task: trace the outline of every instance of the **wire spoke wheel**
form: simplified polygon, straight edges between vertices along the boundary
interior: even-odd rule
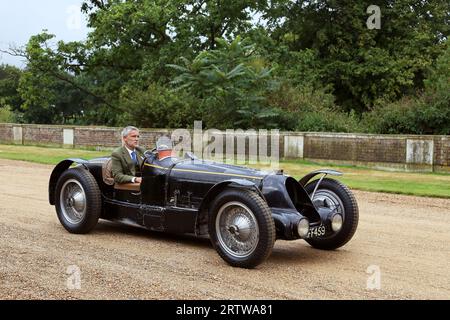
[[[209,231],[211,242],[218,253],[226,262],[235,267],[250,268],[254,268],[265,260],[271,253],[275,240],[275,224],[269,207],[262,197],[254,191],[235,188],[228,188],[219,193],[210,206]]]
[[[329,214],[339,213],[342,217],[342,226],[339,231],[333,232],[332,230],[324,236],[310,238],[305,240],[311,245],[316,248],[328,250],[332,250],[340,247],[346,244],[353,236],[356,231],[359,219],[359,209],[355,198],[352,192],[342,183],[334,179],[324,178],[321,182],[312,200],[318,210],[326,209]],[[311,195],[314,191],[319,180],[316,180],[306,185],[305,190]]]
[[[312,198],[313,203],[318,207],[321,207],[329,209],[334,213],[337,213],[341,214],[345,219],[345,212],[344,207],[342,201],[337,194],[330,190],[326,189],[320,189],[316,191],[316,192],[313,199]]]
[[[102,206],[101,194],[96,180],[88,170],[79,167],[77,168],[71,168],[63,172],[59,178],[56,186],[55,195],[55,205],[58,218],[61,223],[69,232],[80,234],[87,233],[95,227],[101,214]]]
[[[228,254],[234,257],[240,258],[244,258],[252,254],[257,246],[259,238],[259,230],[256,218],[252,211],[242,203],[234,201],[224,204],[219,210],[216,220],[217,237],[219,242]]]
[[[81,184],[77,180],[73,179],[68,179],[63,185],[61,189],[60,198],[60,204],[63,216],[69,222],[73,224],[77,224],[81,222],[84,218],[86,214],[86,195],[84,190]]]

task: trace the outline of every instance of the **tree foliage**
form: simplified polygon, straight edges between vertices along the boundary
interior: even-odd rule
[[[405,133],[428,134],[450,134],[450,47],[447,47],[446,51],[437,59],[436,63],[429,71],[424,90],[416,96],[407,96],[397,101],[378,105],[372,112],[365,115],[365,121],[372,132],[387,133]]]
[[[238,37],[233,41],[229,43],[222,39],[216,39],[217,49],[202,52],[192,61],[183,59],[183,65],[168,65],[180,73],[171,83],[179,90],[184,89],[201,101],[198,107],[204,115],[204,119],[208,127],[230,128],[236,126],[244,128],[276,127],[279,125],[276,121],[279,115],[276,111],[268,106],[264,95],[276,86],[276,82],[271,76],[271,70],[265,66],[262,59],[254,55],[254,46],[246,43]]]
[[[130,87],[123,88],[121,95],[122,117],[119,124],[125,125],[131,123],[140,127],[155,128],[162,128],[166,127],[175,128],[184,128],[191,127],[195,120],[201,119],[202,115],[197,107],[198,100],[182,91],[175,93],[168,87],[153,83],[143,90]]]
[[[21,70],[15,67],[1,64],[0,67],[0,105],[2,116],[2,122],[14,120],[10,112],[16,111],[20,111],[21,106],[23,101],[18,91],[19,82],[22,74]]]
[[[29,61],[26,68],[21,75],[18,87],[18,91],[23,101],[20,110],[23,114],[24,121],[34,123],[72,123],[77,122],[77,118],[83,117],[83,112],[87,112],[89,100],[92,96],[85,81],[84,75],[78,74],[69,69],[69,62],[66,56],[52,49],[50,42],[55,36],[44,32],[40,34],[31,37],[23,54]],[[59,42],[58,47],[66,47],[70,45]]]
[[[321,78],[322,83],[333,85],[337,103],[347,110],[353,109],[360,112],[370,109],[378,99],[393,100],[423,87],[423,80],[427,69],[442,51],[442,43],[449,33],[449,25],[450,3],[445,0],[429,1],[386,0],[366,2],[362,1],[314,1],[286,2],[284,6],[285,11],[280,15],[286,19],[273,33],[278,43],[288,46],[290,52],[312,51],[315,59],[317,73]],[[367,29],[366,21],[369,16],[366,11],[369,4],[378,5],[381,10],[381,29]]]
[[[448,132],[446,124],[449,107],[448,50],[450,3],[446,0],[429,1],[381,0],[366,2],[327,0],[302,1],[280,0],[239,0],[233,1],[197,0],[85,0],[81,6],[91,29],[85,42],[56,42],[53,35],[45,31],[31,38],[24,50],[10,50],[15,54],[27,57],[28,63],[24,71],[5,66],[0,67],[0,102],[24,122],[67,123],[118,125],[131,122],[141,126],[189,126],[194,119],[203,119],[207,127],[226,128],[279,128],[283,130],[350,131],[436,133]],[[367,29],[368,5],[378,5],[381,10],[381,29]]]

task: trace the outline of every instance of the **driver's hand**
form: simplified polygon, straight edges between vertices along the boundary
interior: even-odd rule
[[[135,179],[135,183],[141,183],[142,182],[142,178],[140,177],[136,177]]]

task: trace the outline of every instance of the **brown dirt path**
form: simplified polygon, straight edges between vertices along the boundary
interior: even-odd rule
[[[314,249],[301,240],[293,242],[277,241],[272,254],[267,261],[254,270],[231,268],[219,257],[207,239],[161,234],[134,227],[103,221],[88,235],[70,235],[59,223],[53,206],[48,205],[47,186],[52,166],[5,160],[0,161],[0,299],[278,299],[450,299],[450,199],[438,199],[355,191],[360,209],[360,223],[356,234],[349,244],[338,250],[329,252]],[[67,268],[74,264],[81,270],[81,289],[69,289]],[[380,269],[381,289],[367,289],[369,277],[368,269]]]

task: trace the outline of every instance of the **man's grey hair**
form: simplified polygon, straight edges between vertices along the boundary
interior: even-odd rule
[[[121,134],[122,138],[123,138],[127,137],[130,133],[132,131],[139,131],[139,129],[133,126],[128,126],[123,129]]]

